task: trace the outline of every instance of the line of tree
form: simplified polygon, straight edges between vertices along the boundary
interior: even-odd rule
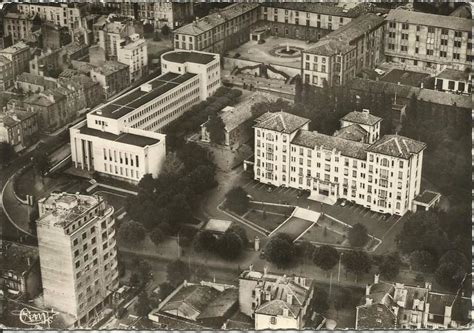
[[[248,238],[245,230],[241,226],[234,224],[220,236],[208,230],[203,230],[196,235],[194,245],[197,251],[205,251],[211,253],[216,253],[224,259],[229,260],[234,260],[239,257],[248,244]]]
[[[10,143],[6,142],[0,142],[0,165],[3,166],[9,164],[15,158],[16,154],[14,148]]]
[[[158,243],[162,238],[162,234],[174,235],[179,231],[183,224],[193,221],[193,210],[197,208],[200,196],[206,191],[216,186],[215,174],[216,169],[211,156],[207,151],[193,142],[186,144],[178,151],[167,156],[161,174],[155,179],[149,174],[145,175],[138,184],[138,194],[128,198],[125,207],[128,214],[135,221],[141,223],[147,231],[152,231],[152,240]]]

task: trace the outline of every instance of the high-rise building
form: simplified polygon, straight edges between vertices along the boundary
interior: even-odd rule
[[[110,300],[112,294],[119,286],[116,252],[116,247],[113,209],[102,197],[76,194],[63,193],[53,194],[38,201],[39,217],[37,221],[37,233],[41,273],[44,291],[44,305],[75,317],[77,325],[85,325],[97,315]]]

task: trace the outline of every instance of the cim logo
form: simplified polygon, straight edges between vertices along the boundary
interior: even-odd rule
[[[20,320],[23,324],[31,326],[42,325],[47,325],[49,329],[54,317],[57,313],[53,311],[33,311],[26,308],[24,308],[20,311],[13,311],[12,314],[14,315],[18,315]]]

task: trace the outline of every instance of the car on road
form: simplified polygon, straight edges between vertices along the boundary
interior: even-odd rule
[[[273,192],[273,188],[271,185],[267,187],[267,192],[269,193]]]
[[[347,202],[347,201],[343,199],[344,200],[342,200],[340,205],[343,207],[346,206]]]
[[[253,200],[253,196],[252,196],[249,194],[247,194],[247,198],[250,200]]]

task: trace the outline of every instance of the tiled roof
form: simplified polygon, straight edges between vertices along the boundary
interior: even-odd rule
[[[472,109],[472,95],[461,95],[443,92],[434,90],[426,89],[421,89],[418,95],[418,99],[426,102],[430,102],[436,104],[451,106],[454,106],[467,109]]]
[[[382,120],[382,118],[373,115],[368,112],[366,112],[352,111],[344,116],[341,120],[355,123],[365,125],[372,126],[376,124]]]
[[[371,145],[363,143],[354,141],[352,141],[341,138],[304,130],[300,130],[292,140],[292,144],[294,144],[313,149],[316,147],[320,147],[327,150],[334,150],[341,152],[341,154],[345,156],[359,159],[364,160],[366,159],[366,149]]]
[[[215,299],[211,301],[201,313],[198,317],[198,319],[215,318],[221,318],[225,316],[234,306],[238,302],[239,296],[239,290],[236,288],[228,288],[219,294]]]
[[[31,48],[28,45],[21,41],[20,41],[7,48],[0,50],[0,53],[11,53],[11,54]]]
[[[359,124],[353,124],[342,128],[334,133],[334,136],[344,139],[353,141],[362,142],[363,142],[367,135],[367,131],[362,128]]]
[[[108,75],[115,73],[121,70],[127,69],[129,66],[125,64],[115,61],[107,61],[101,66],[99,66],[92,68],[92,71],[100,73],[107,76]]]
[[[219,291],[211,287],[198,285],[190,285],[179,290],[179,292],[172,297],[161,309],[161,311],[173,314],[173,312],[178,311],[183,312],[187,316],[192,317],[197,316],[205,310],[209,303],[219,295]]]
[[[53,88],[57,86],[57,85],[54,78],[45,77],[40,75],[37,75],[32,73],[22,72],[16,79],[16,81],[21,82],[42,86],[46,88]]]
[[[220,116],[228,132],[236,128],[246,121],[253,117],[251,112],[252,106],[258,103],[264,103],[273,101],[279,98],[274,95],[260,92],[256,92],[250,96],[227,110],[224,108],[220,114]]]
[[[375,14],[369,13],[370,14],[365,14],[355,19],[324,37],[313,46],[305,51],[306,52],[320,55],[329,56],[341,53],[346,53],[356,47],[356,46],[351,43],[356,39],[382,25],[384,21],[384,18]]]
[[[288,113],[284,112],[278,112],[272,113],[268,112],[256,119],[256,123],[254,127],[266,129],[284,133],[289,134],[294,132],[299,129],[311,120],[305,118]]]
[[[405,137],[397,135],[385,135],[379,140],[370,146],[367,151],[373,152],[400,158],[409,159],[412,154],[416,154],[426,148],[426,144],[422,142],[418,141]]]
[[[279,2],[271,3],[273,2],[266,3],[264,2],[263,6],[280,8],[289,9],[314,13],[325,15],[337,16],[354,18],[365,12],[366,12],[366,8],[362,3],[356,6],[348,9],[343,6],[336,5],[336,3],[295,2]]]
[[[37,260],[39,255],[37,248],[24,245],[20,245],[13,243],[4,243],[1,245],[6,247],[0,255],[0,267],[2,267],[2,270],[11,270],[18,274],[22,273],[28,270],[30,266],[28,264],[28,258],[30,258],[30,263],[33,264]]]
[[[448,16],[431,14],[412,11],[398,8],[390,11],[386,19],[388,21],[393,21],[401,23],[405,23],[428,26],[432,26],[442,28],[472,32],[472,20],[470,19]]]
[[[197,21],[193,22],[174,30],[174,34],[199,35],[215,27],[256,8],[260,5],[257,3],[236,3],[223,8],[223,9],[199,19]]]
[[[273,300],[263,304],[258,308],[254,311],[259,314],[263,314],[273,316],[279,316],[283,315],[283,310],[288,308],[288,315],[294,318],[298,317],[301,307],[296,305],[290,304],[282,300]]]
[[[447,68],[435,77],[439,78],[452,80],[459,81],[467,81],[469,78],[469,73],[468,73],[464,71]]]

